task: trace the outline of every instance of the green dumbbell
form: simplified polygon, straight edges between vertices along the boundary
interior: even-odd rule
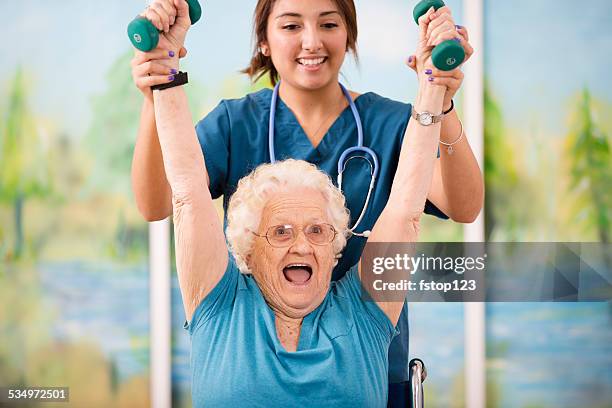
[[[449,71],[460,65],[465,60],[465,52],[462,46],[458,42],[451,40],[446,40],[435,47],[432,52],[432,60],[435,67],[443,71]],[[413,16],[416,23],[418,24],[418,19],[428,11],[432,6],[436,10],[446,5],[442,0],[421,0],[415,7],[413,11]]]
[[[138,16],[128,24],[127,33],[134,47],[142,51],[147,52],[157,47],[159,40],[159,32],[155,26],[147,19],[141,16]],[[186,0],[189,7],[189,13],[191,24],[195,24],[200,19],[202,12],[201,7],[198,0]]]

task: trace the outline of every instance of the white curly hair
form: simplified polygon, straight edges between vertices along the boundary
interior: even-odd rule
[[[288,159],[271,164],[264,164],[259,166],[248,175],[241,179],[235,192],[231,197],[227,212],[228,223],[226,230],[226,235],[230,249],[241,272],[246,274],[251,273],[246,262],[248,254],[252,251],[255,237],[252,233],[258,230],[264,208],[271,195],[295,187],[313,188],[321,192],[327,203],[326,207],[330,222],[338,233],[332,243],[336,258],[336,264],[345,246],[348,234],[349,213],[345,205],[345,197],[333,183],[330,177],[321,171],[314,165],[301,160]]]

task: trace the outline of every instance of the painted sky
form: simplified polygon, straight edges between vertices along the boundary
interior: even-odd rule
[[[1,85],[5,90],[17,65],[24,65],[32,80],[32,91],[36,93],[33,105],[37,113],[56,120],[72,134],[85,131],[90,114],[90,96],[104,91],[106,73],[114,60],[131,48],[125,32],[128,22],[145,7],[146,1],[116,1],[97,2],[73,0],[50,2],[43,0],[25,0],[18,2],[0,2],[0,15],[12,17],[5,22],[5,38],[15,40],[0,42],[0,49],[4,63],[0,65]],[[411,13],[416,1],[385,0],[381,1],[361,0],[356,2],[359,18],[361,67],[357,70],[349,58],[344,70],[347,84],[358,92],[374,91],[394,99],[409,101],[413,99],[416,88],[415,76],[402,62],[414,50],[417,32]],[[190,75],[207,89],[216,90],[221,82],[229,76],[242,77],[236,73],[248,63],[251,49],[251,21],[255,1],[236,0],[206,1],[203,7],[203,17],[189,32],[186,45],[190,53],[184,64]],[[460,20],[460,1],[448,1],[455,10]]]
[[[526,122],[536,121],[543,124],[554,136],[565,137],[566,119],[571,108],[570,99],[581,89],[587,87],[596,98],[612,103],[612,30],[612,0],[592,0],[580,2],[565,0],[515,0],[511,1],[485,0],[485,70],[496,97],[501,104],[506,121],[517,127],[527,127]]]
[[[612,59],[612,3],[608,0],[591,0],[580,5],[573,1],[541,0],[494,1],[485,0],[485,50],[486,72],[510,122],[520,122],[526,113],[538,108],[552,132],[560,130],[569,107],[567,99],[586,84],[599,99],[610,100],[612,85],[609,75]],[[5,23],[5,41],[0,43],[4,63],[0,65],[1,85],[5,90],[16,66],[21,63],[31,75],[33,89],[36,93],[34,108],[43,116],[57,119],[70,132],[84,131],[90,116],[90,96],[104,91],[104,77],[113,61],[130,48],[125,31],[127,24],[145,5],[146,1],[118,1],[97,2],[74,0],[51,2],[40,0],[26,0],[18,2],[0,2],[0,15],[11,16]],[[417,0],[358,0],[361,65],[358,70],[348,58],[344,71],[348,85],[359,92],[374,91],[394,99],[409,101],[414,98],[416,78],[402,63],[414,48],[417,32],[410,13]],[[214,91],[220,82],[244,67],[249,60],[251,41],[251,20],[254,0],[205,1],[203,18],[190,31],[186,44],[191,53],[184,64],[193,78]],[[461,1],[448,1],[459,23],[461,19]]]

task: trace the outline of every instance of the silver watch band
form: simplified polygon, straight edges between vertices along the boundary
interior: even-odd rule
[[[441,122],[445,115],[442,113],[438,115],[434,115],[428,111],[424,111],[419,113],[413,108],[411,112],[411,117],[418,121],[422,125],[426,126],[437,123]]]

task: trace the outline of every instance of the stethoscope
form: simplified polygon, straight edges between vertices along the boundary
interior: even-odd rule
[[[366,160],[370,167],[370,174],[371,178],[366,199],[361,212],[355,224],[349,231],[353,235],[367,238],[370,234],[371,230],[366,230],[361,233],[355,231],[365,215],[379,170],[379,165],[377,156],[374,151],[367,147],[363,146],[363,133],[362,124],[359,113],[351,96],[348,91],[343,85],[339,83],[340,87],[348,102],[354,117],[357,128],[357,134],[358,138],[357,145],[344,150],[339,159],[337,166],[338,174],[337,181],[338,187],[342,192],[342,187],[343,173],[349,161],[358,158]],[[274,88],[271,99],[269,122],[269,151],[271,163],[276,163],[274,146],[275,118],[280,82]],[[364,155],[353,155],[347,159],[348,155],[355,152],[362,152]],[[367,158],[367,154],[371,157],[372,161]]]

